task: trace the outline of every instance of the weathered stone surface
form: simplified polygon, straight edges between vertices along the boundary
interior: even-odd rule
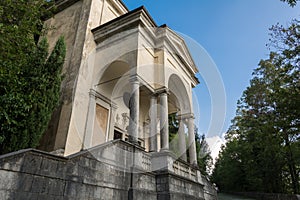
[[[34,193],[42,194],[46,193],[48,185],[47,186],[48,178],[40,176],[34,176],[33,182],[32,184],[31,191]]]
[[[9,199],[10,195],[11,195],[11,191],[4,190],[0,189],[0,199]]]
[[[56,177],[57,175],[57,173],[58,161],[53,160],[46,158],[47,159],[43,159],[41,165],[40,170],[40,174],[45,176]]]
[[[48,181],[47,190],[47,194],[52,195],[59,196],[63,196],[64,193],[65,181],[57,179],[51,179]]]
[[[1,169],[0,178],[0,190],[17,190],[18,188],[18,186],[19,174],[11,171],[2,171]]]
[[[12,159],[14,160],[10,162],[6,162],[4,157],[3,159],[2,157],[0,164],[0,169],[5,169],[11,171],[18,171],[20,170],[23,163],[23,159],[24,160],[22,157],[14,156]],[[13,152],[12,155],[15,155]]]
[[[27,155],[24,157],[24,161],[23,164],[21,168],[21,171],[27,173],[31,174],[35,174],[35,173],[39,172],[42,161],[43,160],[39,157],[35,155]]]
[[[28,200],[26,199],[30,200],[28,199],[33,200],[39,200],[39,197],[38,199],[39,194],[27,192],[13,192],[15,193],[11,193],[8,199],[21,200],[25,200],[23,199]]]
[[[134,190],[133,193],[133,199],[148,200],[157,200],[157,193],[153,191],[146,190],[142,190],[138,189],[140,190]]]
[[[20,180],[18,180],[21,187],[22,188],[18,188],[25,192],[27,192],[31,191],[34,177],[32,175],[26,174],[20,174],[19,179]]]
[[[20,153],[0,158],[1,166],[14,166],[13,162],[23,160],[22,164],[19,162],[20,167],[18,171],[13,167],[17,171],[10,171],[11,167],[0,168],[0,199],[20,199],[24,200],[29,199],[38,199],[49,200],[55,199],[59,200],[64,199],[89,199],[94,200],[98,199],[109,200],[119,199],[123,200],[128,199],[128,191],[132,180],[132,198],[139,200],[175,200],[179,199],[194,200],[203,200],[205,195],[202,184],[193,180],[177,175],[169,171],[161,171],[153,172],[143,171],[141,167],[132,174],[124,168],[117,167],[106,162],[105,159],[96,159],[87,155],[91,152],[85,151],[69,158],[64,158],[34,150],[28,150]],[[206,192],[210,192],[206,199],[216,199],[211,186],[204,186]],[[127,146],[128,144],[122,141],[116,141],[110,146]],[[105,147],[105,151],[111,151],[110,148]],[[209,180],[204,179],[207,185]],[[138,150],[142,153],[147,153],[140,150]],[[103,151],[100,147],[99,151]]]

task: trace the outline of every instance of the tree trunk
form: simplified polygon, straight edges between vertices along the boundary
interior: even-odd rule
[[[292,181],[293,193],[295,194],[299,194],[299,178],[296,169],[295,162],[293,157],[293,153],[291,148],[290,143],[288,136],[288,134],[286,134],[285,139],[286,144],[287,148],[287,157],[288,165]]]

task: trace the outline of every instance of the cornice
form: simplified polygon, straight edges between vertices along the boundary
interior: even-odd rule
[[[94,36],[95,41],[97,44],[109,37],[113,35],[129,29],[138,28],[139,25],[142,25],[144,27],[157,27],[157,26],[146,10],[145,7],[142,6],[123,15],[108,22],[93,29],[92,32]]]
[[[85,0],[55,0],[55,4],[56,8],[55,10],[55,14],[58,13],[74,4],[79,1],[87,1]],[[125,13],[129,11],[127,7],[123,2],[122,0],[108,0],[111,2],[116,5],[117,5],[118,10],[123,13]]]
[[[111,1],[113,3],[115,3],[118,7],[119,11],[123,12],[124,13],[130,12],[129,11],[129,10],[122,0],[108,0]]]
[[[170,94],[170,90],[166,87],[163,87],[159,88],[155,90],[155,94],[158,95],[164,94],[169,95]]]

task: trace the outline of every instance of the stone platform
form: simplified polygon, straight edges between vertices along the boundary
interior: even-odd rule
[[[202,176],[198,170],[190,166],[183,161],[177,160],[169,153],[147,153],[141,148],[120,140],[116,140],[93,148],[67,157],[58,156],[37,150],[33,149],[24,150],[0,156],[0,199],[28,199],[32,200],[37,199],[49,200],[58,199],[89,199],[93,200],[100,199],[117,199],[125,200],[129,199],[146,200],[192,200],[217,199],[216,192],[207,180]]]

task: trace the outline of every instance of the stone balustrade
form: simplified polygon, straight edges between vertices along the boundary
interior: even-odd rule
[[[117,140],[99,147],[102,149],[99,154],[98,149],[96,154],[91,153],[99,160],[111,161],[110,164],[114,164],[116,166],[120,166],[125,167],[128,171],[133,166],[138,169],[146,172],[166,170],[175,174],[182,177],[187,178],[198,183],[203,184],[202,178],[201,174],[199,170],[193,167],[188,163],[179,159],[173,154],[169,152],[162,152],[150,153],[146,152],[143,148],[138,146],[134,146],[130,143],[121,140]],[[93,149],[90,150],[93,152]]]
[[[196,182],[202,183],[201,180],[201,175],[199,178],[197,174],[197,169],[195,169],[188,164],[180,160],[175,160],[173,163],[173,170],[172,172],[177,175],[187,178]]]
[[[147,171],[150,171],[151,169],[151,157],[148,155],[144,153],[140,156],[142,157],[141,161],[142,160],[141,164],[143,169]]]

